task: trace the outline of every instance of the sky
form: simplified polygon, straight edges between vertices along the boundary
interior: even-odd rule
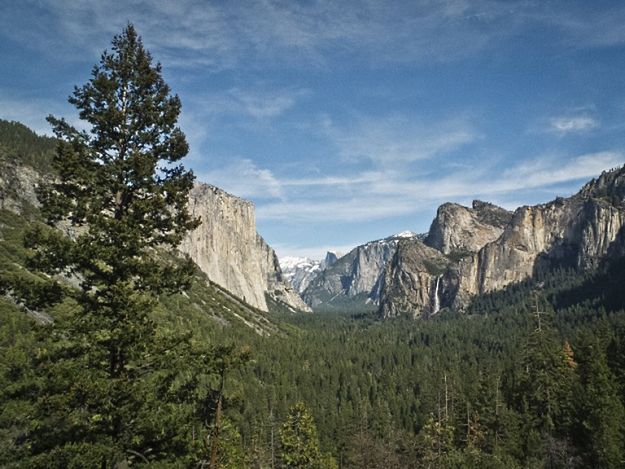
[[[177,0],[0,0],[0,118],[20,121],[39,133],[51,133],[44,117],[52,114],[78,124],[77,113],[66,101],[74,86],[84,84],[101,54],[129,22],[133,23],[154,59],[162,63],[164,78],[184,104],[179,123],[192,148],[184,163],[202,180],[255,203],[258,231],[281,256],[292,255],[322,258],[326,250],[348,251],[356,245],[403,231],[426,232],[441,202],[468,204],[474,199],[489,201],[510,209],[574,194],[585,181],[625,161],[625,1],[528,0],[298,1],[251,0],[241,1]]]

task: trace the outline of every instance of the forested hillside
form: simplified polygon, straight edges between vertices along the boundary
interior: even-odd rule
[[[163,299],[154,318],[167,329],[182,335],[194,331],[193,343],[249,352],[249,364],[226,373],[221,430],[223,467],[280,467],[287,459],[280,432],[292,406],[301,401],[313,417],[318,437],[317,461],[325,467],[546,467],[618,467],[622,466],[625,393],[625,324],[623,284],[625,280],[624,261],[615,258],[590,275],[560,270],[476,299],[463,315],[446,309],[437,319],[416,322],[407,320],[377,321],[367,313],[352,315],[323,314],[300,316],[278,312],[274,303],[270,320],[197,278],[190,293]],[[15,304],[11,292],[5,289],[1,313],[2,378],[1,457],[4,465],[19,465],[25,449],[20,447],[20,435],[38,423],[28,416],[41,385],[30,367],[40,358],[41,334],[48,334],[47,317],[61,318],[72,309],[67,303],[45,312],[37,312],[37,298],[32,298],[29,309]],[[2,211],[1,263],[3,281],[25,273],[24,229],[37,218],[35,208],[23,215]],[[166,420],[172,440],[185,433],[193,417],[181,407]],[[218,376],[212,364],[203,385],[218,390]],[[206,370],[196,363],[185,368],[188,377],[201,377]],[[172,456],[172,465],[181,464],[188,452],[179,446]],[[46,153],[10,152],[16,158],[34,159]],[[207,413],[214,428],[214,400]],[[4,148],[11,148],[11,142],[4,139]],[[24,130],[16,124],[3,125]]]
[[[189,149],[177,121],[181,104],[162,79],[160,64],[155,64],[130,23],[94,68],[91,80],[75,90],[69,100],[93,129],[80,133],[63,119],[49,118],[56,138],[39,137],[19,123],[0,120],[0,466],[11,468],[155,467],[224,468],[612,468],[625,467],[625,259],[617,247],[583,271],[548,266],[497,292],[474,297],[462,311],[436,305],[435,315],[415,320],[398,317],[383,321],[369,311],[301,315],[267,295],[268,313],[254,308],[210,282],[178,248],[185,235],[202,221],[186,210],[194,175],[179,163]]]
[[[247,396],[242,403],[241,430],[252,446],[264,441],[260,453],[267,465],[270,443],[271,414],[279,421],[289,402],[302,400],[314,411],[323,448],[330,451],[343,467],[622,467],[625,384],[623,366],[625,355],[625,320],[621,288],[625,275],[622,264],[611,266],[601,274],[583,277],[571,272],[559,271],[495,294],[477,298],[466,315],[448,311],[436,319],[418,322],[403,319],[380,323],[365,316],[341,317],[328,314],[290,319],[301,330],[297,337],[264,340],[254,347],[256,362],[245,379]]]

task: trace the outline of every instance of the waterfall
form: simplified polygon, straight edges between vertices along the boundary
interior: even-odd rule
[[[439,312],[440,308],[439,291],[439,287],[441,276],[440,274],[439,276],[437,276],[434,293],[434,302],[432,312],[432,314],[435,314]]]

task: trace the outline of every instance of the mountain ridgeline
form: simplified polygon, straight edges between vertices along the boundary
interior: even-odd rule
[[[429,235],[424,241],[405,241],[400,244],[391,262],[387,264],[381,302],[380,315],[385,318],[401,315],[416,317],[434,315],[442,308],[464,309],[474,296],[500,290],[511,284],[525,280],[545,271],[561,268],[570,268],[581,271],[591,271],[597,268],[605,257],[621,253],[623,249],[623,235],[625,219],[625,167],[604,173],[598,178],[589,182],[576,195],[535,206],[523,206],[510,214],[489,205],[475,202],[472,210],[445,205],[440,208]],[[474,227],[467,231],[474,236],[465,236],[468,221]]]
[[[300,291],[304,300],[316,311],[375,310],[382,319],[402,316],[417,318],[430,317],[445,308],[464,310],[477,295],[493,292],[535,276],[540,272],[561,268],[572,268],[581,272],[594,271],[607,255],[622,255],[625,250],[623,228],[625,221],[625,168],[616,168],[589,182],[576,194],[567,198],[559,197],[549,203],[532,206],[523,206],[512,212],[483,201],[475,200],[470,208],[450,202],[440,205],[427,235],[402,234],[358,246],[326,269],[317,269]]]
[[[210,185],[196,183],[189,196],[189,209],[193,216],[201,218],[202,224],[187,236],[179,248],[183,253],[188,254],[210,281],[253,308],[265,312],[269,310],[268,303],[278,304],[290,311],[311,311],[284,278],[274,251],[257,232],[253,204]],[[20,215],[37,206],[36,188],[43,177],[48,177],[52,172],[50,162],[55,146],[54,139],[38,136],[20,123],[0,121],[0,208]]]
[[[302,293],[303,300],[317,311],[351,311],[374,310],[379,303],[380,293],[384,280],[384,268],[393,256],[401,239],[417,238],[416,234],[409,232],[405,232],[387,238],[370,242],[355,248],[324,269],[319,270]]]
[[[571,268],[583,271],[595,270],[606,255],[620,255],[625,253],[623,226],[625,222],[625,167],[604,173],[588,183],[575,195],[539,205],[521,207],[512,212],[486,202],[475,200],[470,208],[450,202],[440,206],[427,234],[405,232],[358,246],[345,255],[330,252],[323,261],[291,258],[282,260],[282,268],[274,251],[257,232],[253,204],[208,184],[196,184],[189,197],[189,208],[193,216],[202,218],[202,224],[187,236],[180,247],[181,252],[189,255],[209,280],[252,307],[267,313],[272,305],[278,304],[290,311],[376,312],[383,319],[395,317],[427,318],[446,308],[463,311],[477,295],[500,290],[507,286],[530,278],[542,271],[557,268]],[[35,190],[39,180],[50,173],[50,156],[55,144],[53,139],[37,136],[21,124],[3,121],[0,130],[0,158],[3,171],[0,176],[0,207],[18,214],[37,204]]]

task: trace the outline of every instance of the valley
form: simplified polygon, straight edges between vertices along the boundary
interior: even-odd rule
[[[298,285],[315,313],[293,298],[296,292],[277,263],[275,255],[254,230],[253,213],[247,203],[210,186],[197,186],[192,207],[206,222],[181,247],[200,266],[188,293],[163,298],[153,317],[163,327],[183,335],[193,330],[195,342],[248,350],[254,359],[228,372],[223,402],[227,423],[221,423],[224,467],[276,467],[282,456],[278,436],[294,402],[303,402],[313,416],[325,467],[476,467],[535,467],[548,460],[555,465],[615,464],[619,454],[625,383],[621,365],[625,352],[625,301],[621,286],[625,280],[619,220],[622,201],[621,170],[614,170],[589,183],[574,197],[511,213],[479,201],[469,208],[448,203],[440,208],[428,235],[403,234],[363,245],[341,257],[329,254],[323,262],[293,262],[313,275]],[[26,273],[26,252],[21,243],[27,226],[39,217],[32,186],[39,173],[27,165],[29,158],[47,158],[51,146],[17,123],[1,123],[20,138],[4,140],[3,163],[29,178],[4,180],[1,234],[3,285],[1,344],[7,351],[2,362],[5,410],[2,414],[0,458],[7,463],[18,449],[10,436],[20,433],[20,407],[27,406],[25,361],[35,343],[38,327],[48,327],[32,305],[19,304],[7,286]],[[507,281],[496,286],[487,283],[492,274],[480,274],[474,291],[464,288],[463,272],[475,264],[491,266]],[[44,313],[53,321],[61,321],[73,308],[68,302]],[[543,220],[546,215],[573,228],[549,233],[544,228],[564,225],[526,220]],[[18,153],[14,142],[30,139],[33,152]],[[505,252],[494,259],[508,259],[500,267],[492,261],[494,253]],[[591,415],[595,424],[583,424]],[[508,277],[505,268],[519,276]]]
[[[271,469],[625,468],[625,153],[623,149],[622,26],[625,9],[615,6],[529,2],[417,2],[341,4],[330,2],[111,2],[54,3],[47,0],[10,5],[0,18],[4,66],[0,80],[0,467],[10,469],[154,468]],[[80,71],[106,35],[121,27],[88,75]],[[62,106],[55,96],[78,76],[84,78]],[[129,17],[150,33],[145,43]],[[157,56],[173,64],[164,69]]]

